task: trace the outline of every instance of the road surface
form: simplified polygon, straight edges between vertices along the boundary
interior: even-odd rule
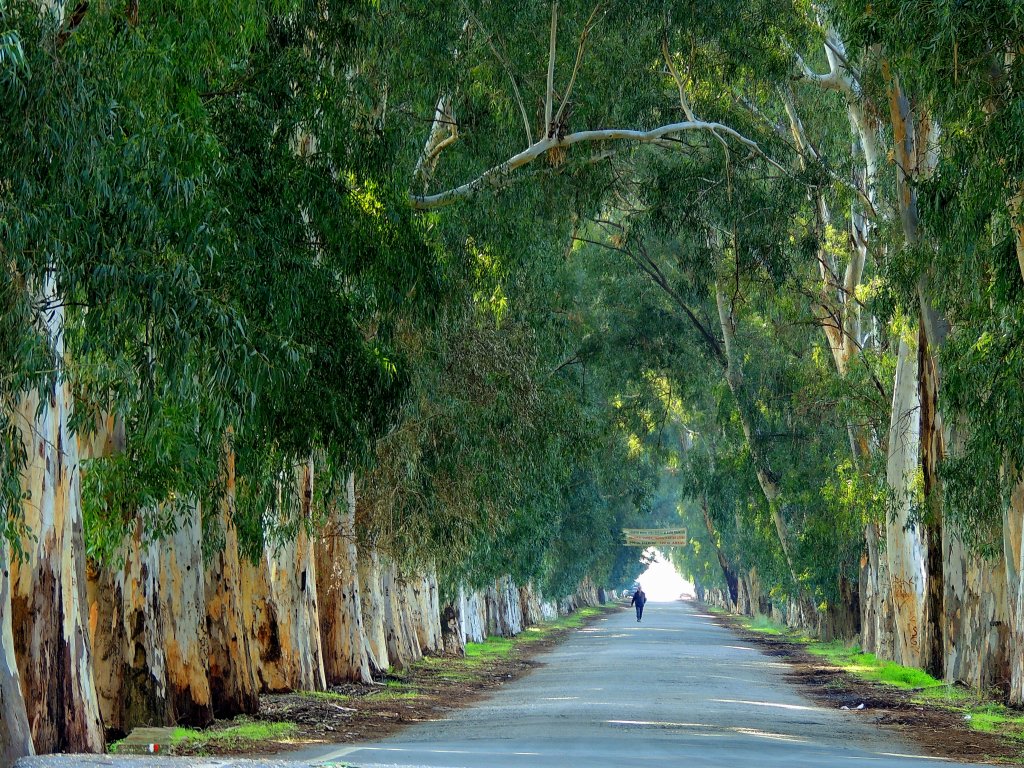
[[[503,688],[484,702],[450,714],[445,720],[419,724],[388,739],[370,744],[312,750],[293,756],[309,763],[466,768],[666,767],[745,766],[790,768],[869,765],[884,768],[932,765],[960,765],[918,756],[913,746],[871,724],[872,714],[823,708],[803,697],[785,678],[787,666],[746,645],[691,603],[649,603],[639,625],[631,611],[613,614],[580,631],[542,659],[545,666]]]

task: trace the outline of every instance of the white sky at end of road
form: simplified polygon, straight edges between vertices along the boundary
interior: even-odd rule
[[[695,596],[694,585],[685,579],[676,571],[674,567],[660,551],[652,547],[645,551],[645,556],[653,557],[654,561],[638,579],[650,601],[659,602],[666,602],[678,600],[682,596],[691,597]]]

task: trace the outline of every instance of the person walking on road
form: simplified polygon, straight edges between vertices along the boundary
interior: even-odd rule
[[[642,587],[638,586],[632,597],[631,605],[635,606],[637,619],[637,622],[640,622],[642,618],[643,610],[645,604],[647,600],[646,595],[643,591]]]

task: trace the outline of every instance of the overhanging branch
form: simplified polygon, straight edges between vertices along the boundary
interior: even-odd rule
[[[502,163],[487,170],[472,180],[461,185],[435,194],[413,195],[411,201],[414,208],[424,210],[439,208],[459,201],[495,184],[512,172],[533,162],[552,150],[582,143],[594,143],[610,141],[633,141],[639,143],[656,143],[682,133],[694,131],[710,133],[720,140],[723,135],[729,137],[744,146],[783,173],[788,173],[786,168],[763,152],[758,143],[744,136],[732,128],[721,123],[689,120],[669,124],[647,131],[628,129],[610,129],[581,131],[561,137],[551,136],[545,137]]]

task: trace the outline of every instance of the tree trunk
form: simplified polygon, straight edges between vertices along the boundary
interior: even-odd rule
[[[11,765],[20,757],[34,754],[33,746],[14,648],[11,615],[8,549],[6,542],[0,542],[0,765]]]
[[[947,528],[943,542],[945,587],[944,606],[944,671],[945,679],[962,683],[980,691],[996,685],[1001,686],[1010,678],[1011,658],[1009,654],[1011,639],[1007,575],[1003,563],[992,563],[967,550],[956,534]]]
[[[500,602],[505,613],[505,623],[510,636],[515,636],[523,632],[523,620],[517,587],[509,575],[497,581],[501,598]],[[590,588],[596,604],[596,592],[590,584]]]
[[[1016,480],[1013,485],[1012,492],[1003,512],[1003,543],[1008,597],[1009,649],[1009,704],[1016,706],[1024,706],[1024,481]]]
[[[258,711],[258,685],[249,640],[243,616],[241,574],[236,531],[233,519],[235,500],[235,467],[233,450],[228,446],[225,452],[224,483],[224,497],[219,505],[218,522],[223,538],[223,546],[212,558],[207,571],[206,594],[207,627],[209,642],[209,679],[214,712],[218,717],[227,718],[240,714],[252,714]]]
[[[318,583],[313,543],[302,523],[295,537],[282,545],[272,558],[273,583],[276,595],[282,642],[282,664],[286,671],[286,678],[291,689],[308,690],[324,690],[326,686],[325,666],[321,643]]]
[[[128,732],[125,726],[125,651],[126,641],[123,616],[124,598],[122,592],[124,574],[120,571],[112,571],[90,561],[87,566],[87,601],[89,608],[89,626],[93,657],[94,674],[99,700],[101,717],[108,739],[122,738]]]
[[[460,601],[456,600],[444,606],[441,615],[441,623],[444,655],[460,657],[465,656],[465,645],[466,639],[462,629],[462,618],[460,614]]]
[[[174,722],[167,693],[167,675],[164,645],[167,638],[159,603],[161,589],[159,544],[145,539],[143,517],[139,516],[129,545],[128,556],[123,571],[114,578],[120,587],[117,591],[123,599],[122,611],[124,650],[123,688],[121,692],[122,728],[126,733],[138,725],[167,724]]]
[[[519,588],[521,609],[523,617],[523,622],[525,627],[540,625],[545,621],[540,597],[533,587],[532,583],[528,583],[527,585]]]
[[[212,722],[214,715],[209,671],[210,649],[206,623],[206,601],[202,544],[203,538],[201,514],[197,504],[190,504],[188,515],[179,519],[175,532],[159,544],[161,583],[159,602],[163,623],[168,695],[173,722],[184,725],[204,727]]]
[[[943,537],[942,489],[939,474],[939,465],[945,453],[945,437],[938,407],[938,370],[925,331],[926,319],[922,316],[919,346],[919,376],[921,427],[921,463],[926,511],[925,515],[926,575],[925,617],[923,627],[921,666],[937,679],[944,676],[945,657],[944,640],[945,631],[944,600]]]
[[[460,585],[460,614],[462,622],[462,632],[467,642],[481,643],[487,638],[487,620],[485,600],[477,590],[468,592]]]
[[[241,602],[246,630],[248,634],[255,676],[260,691],[278,693],[292,690],[284,664],[277,603],[271,574],[270,553],[264,548],[260,553],[259,559],[254,563],[247,558],[242,559],[240,586],[242,598]]]
[[[728,588],[731,603],[730,610],[737,611],[739,604],[739,582],[736,574],[722,550],[720,546],[720,539],[714,526],[707,504],[707,498],[705,494],[701,500],[701,509],[710,540],[715,548],[718,561]]]
[[[336,510],[334,522],[321,540],[317,555],[318,584],[320,588],[320,628],[326,678],[328,683],[355,682],[372,683],[372,678],[363,627],[358,574],[355,523],[356,502],[354,482],[354,474],[349,472],[346,483],[346,506]]]
[[[866,552],[861,564],[860,592],[862,649],[866,652],[875,654],[881,658],[890,660],[894,659],[894,615],[890,593],[890,585],[886,555],[881,552],[878,524],[870,521],[865,527]]]
[[[914,519],[916,474],[920,443],[920,404],[917,387],[917,354],[905,340],[900,339],[888,440],[887,481],[893,502],[892,512],[886,516],[886,552],[896,628],[895,660],[903,665],[922,668],[924,661],[924,635],[927,583],[924,541]]]
[[[389,660],[392,665],[401,669],[406,667],[421,657],[421,653],[415,637],[415,633],[411,631],[405,616],[407,611],[403,608],[405,587],[398,581],[397,568],[394,562],[388,561],[382,568],[383,601],[385,609],[385,635]]]
[[[358,575],[360,587],[360,600],[369,662],[374,672],[385,673],[389,666],[388,648],[385,630],[385,621],[386,607],[384,603],[380,558],[375,548],[369,546],[361,549],[358,554]]]
[[[24,521],[33,537],[22,542],[28,559],[14,563],[11,572],[11,616],[13,640],[32,735],[37,752],[103,752],[105,745],[87,627],[85,561],[78,441],[69,430],[72,402],[69,384],[64,379],[63,302],[58,298],[52,276],[48,276],[42,295],[48,306],[45,331],[53,344],[58,375],[40,406],[36,391],[22,400],[15,421],[20,424],[28,463],[22,479]]]

